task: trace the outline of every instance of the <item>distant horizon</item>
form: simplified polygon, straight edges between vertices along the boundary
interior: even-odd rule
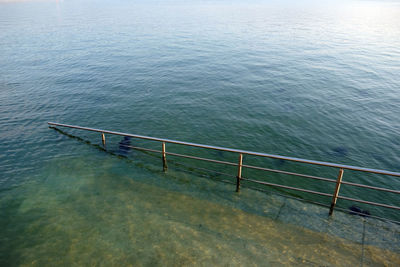
[[[0,0],[0,3],[5,3],[20,2],[63,2],[63,0]]]
[[[9,3],[28,2],[64,2],[64,0],[0,0],[0,3]],[[279,1],[275,0],[251,0],[249,1],[244,1],[243,4],[249,4],[253,2],[262,2],[266,3],[271,2],[278,2],[291,1],[295,1],[293,0],[283,0]],[[212,2],[230,2],[228,3],[236,2],[240,2],[240,0],[229,1],[227,0],[193,0],[193,2],[205,2],[203,3]],[[367,2],[400,2],[400,0],[350,0],[350,1]],[[191,1],[177,0],[148,0],[150,1],[146,1],[143,3],[160,2],[182,2],[187,3]],[[312,1],[320,3],[323,1],[313,0],[300,0],[304,2],[310,2]],[[327,2],[331,1],[334,2],[339,2],[341,1],[325,0]],[[97,1],[95,0],[88,0],[91,1]],[[342,0],[345,2],[350,2],[346,1]],[[296,1],[294,2],[298,2],[300,1]],[[101,1],[103,0],[98,0]]]

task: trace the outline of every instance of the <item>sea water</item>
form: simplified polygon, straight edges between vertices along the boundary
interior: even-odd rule
[[[107,152],[100,149],[101,135],[69,130],[65,131],[82,139],[72,138],[48,128],[47,121],[52,121],[186,141],[400,172],[400,3],[396,1],[175,1],[100,1],[0,1],[0,194],[2,262],[25,263],[33,262],[37,253],[43,258],[63,259],[62,251],[69,247],[69,261],[105,259],[107,252],[91,247],[103,240],[105,249],[112,248],[109,259],[119,261],[112,256],[130,249],[132,244],[119,243],[125,233],[136,233],[138,226],[142,232],[149,221],[132,223],[141,219],[146,210],[151,213],[147,219],[168,211],[168,205],[159,207],[156,203],[194,196],[191,205],[198,202],[199,207],[206,207],[204,191],[219,195],[214,205],[223,205],[222,199],[231,197],[232,191],[215,189],[214,183],[196,182],[197,172],[187,181],[185,176],[196,167],[204,167],[236,175],[236,169],[187,161],[192,166],[178,170],[179,159],[169,157],[169,172],[162,175],[159,156],[130,151],[127,159],[116,156],[121,138],[107,136]],[[243,162],[263,166],[337,179],[337,170],[298,165],[286,162],[245,157]],[[246,177],[332,193],[335,185],[244,170]],[[345,171],[343,180],[399,190],[400,180],[394,177],[369,175]],[[376,193],[343,185],[340,192],[346,196],[395,205],[399,203],[398,196],[388,193]],[[169,150],[236,162],[236,156],[225,153],[208,152],[167,145]],[[399,220],[398,211],[358,205],[372,214]],[[174,224],[181,215],[176,215],[168,227],[159,221],[145,231],[158,229],[159,233],[174,229],[178,237],[182,232]],[[331,199],[262,187],[267,190],[329,204]],[[145,249],[134,257],[150,261],[160,257]],[[175,237],[175,251],[184,250],[186,240]],[[143,234],[136,240],[147,238],[154,244],[159,237]],[[338,200],[338,206],[347,209],[354,203]],[[145,142],[144,146],[160,149],[160,144]],[[166,199],[150,198],[151,194],[171,196]],[[212,256],[215,250],[199,253]],[[161,242],[160,254],[167,253]],[[89,246],[83,247],[81,240],[87,240]],[[215,211],[215,220],[221,211]],[[207,177],[216,178],[212,172]]]

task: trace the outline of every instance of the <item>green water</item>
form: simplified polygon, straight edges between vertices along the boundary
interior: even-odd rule
[[[346,238],[341,237],[334,231],[346,229],[346,225],[342,223],[346,218],[339,219],[337,223],[329,226],[331,234],[321,233],[296,225],[295,221],[280,211],[284,198],[267,199],[264,193],[257,193],[246,190],[239,195],[232,192],[232,186],[202,178],[188,176],[183,173],[171,172],[168,176],[154,170],[137,168],[131,163],[102,154],[89,159],[78,157],[66,161],[54,160],[49,163],[39,185],[31,183],[15,190],[19,197],[2,197],[0,206],[5,215],[1,220],[2,230],[1,263],[5,265],[32,265],[36,266],[51,265],[130,265],[134,266],[219,265],[309,265],[343,266],[358,265],[362,256],[361,236],[348,231]],[[372,265],[386,263],[392,264],[400,261],[399,255],[393,252],[393,243],[387,243],[390,250],[378,248],[375,243],[370,247],[365,247],[364,261]],[[308,223],[318,227],[318,217]],[[281,216],[283,221],[274,221],[274,216]],[[96,169],[88,168],[93,165],[98,165]],[[359,223],[356,217],[352,223]]]
[[[62,262],[80,265],[93,264],[174,265],[246,263],[263,264],[262,255],[272,263],[296,263],[337,264],[334,260],[315,259],[314,253],[292,246],[312,236],[310,242],[321,243],[326,236],[317,227],[293,226],[288,220],[283,226],[275,225],[272,214],[278,214],[281,202],[266,205],[255,192],[244,189],[240,196],[234,193],[234,185],[222,183],[222,179],[235,182],[236,168],[168,157],[169,171],[163,175],[159,156],[130,151],[128,160],[116,156],[121,138],[107,136],[107,153],[98,148],[101,140],[98,134],[67,130],[74,138],[48,128],[47,121],[53,121],[179,140],[394,171],[399,171],[400,89],[400,4],[395,1],[254,1],[247,3],[216,1],[183,3],[178,1],[140,3],[136,1],[32,1],[0,4],[0,265],[58,264]],[[332,193],[333,185],[288,176],[276,175],[243,169],[244,177]],[[273,160],[244,157],[244,163],[336,179],[338,171]],[[398,178],[345,172],[344,180],[399,190]],[[342,186],[340,194],[398,206],[399,196]],[[237,162],[235,155],[167,145],[168,151]],[[287,229],[287,236],[295,235],[293,242],[266,242],[268,236],[256,236],[257,228],[273,233]],[[267,191],[329,204],[329,198],[264,187]],[[400,220],[398,211],[359,205],[374,215]],[[336,242],[349,244],[359,253],[360,242],[336,233],[331,233]],[[132,144],[160,150],[160,144],[133,140]],[[236,232],[234,221],[252,217],[247,224],[240,224],[242,234]],[[355,203],[338,200],[338,207],[346,210]],[[200,167],[226,173],[230,176],[195,169]],[[343,256],[350,262],[361,257]],[[339,255],[348,255],[345,250],[340,250]]]

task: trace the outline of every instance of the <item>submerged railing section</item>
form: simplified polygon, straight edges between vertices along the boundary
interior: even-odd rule
[[[360,172],[400,177],[400,173],[396,172],[345,165],[304,159],[249,151],[201,144],[180,141],[168,139],[145,136],[106,130],[77,126],[51,122],[47,122],[51,128],[57,126],[101,133],[102,143],[105,149],[106,143],[106,134],[135,138],[159,142],[161,143],[161,150],[157,150],[146,148],[127,145],[129,148],[153,152],[161,154],[163,170],[167,172],[167,155],[180,157],[221,164],[233,166],[237,167],[236,184],[236,192],[240,192],[241,181],[247,181],[252,183],[298,191],[326,197],[330,198],[329,215],[332,215],[338,199],[340,199],[397,210],[400,210],[400,206],[397,206],[354,198],[347,197],[339,194],[341,185],[348,185],[361,188],[365,188],[389,193],[400,194],[400,190],[396,190],[351,182],[343,181],[343,177],[346,170],[356,171]],[[243,168],[247,168],[252,169],[288,175],[322,181],[335,184],[335,189],[331,194],[298,187],[279,184],[256,180],[248,178],[242,177],[242,172]],[[328,178],[299,173],[244,164],[243,165],[245,155],[268,158],[314,165],[330,167],[337,169],[337,179]],[[180,154],[166,151],[166,143],[228,152],[237,154],[237,162],[231,162],[193,156],[184,154]]]

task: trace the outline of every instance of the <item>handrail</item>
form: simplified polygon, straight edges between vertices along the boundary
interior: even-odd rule
[[[346,200],[398,210],[400,210],[400,207],[391,205],[347,197],[338,195],[342,184],[386,192],[391,193],[400,194],[400,190],[391,189],[342,181],[344,170],[349,170],[400,177],[400,172],[395,172],[376,169],[366,168],[327,162],[304,159],[264,153],[250,151],[238,149],[228,148],[174,140],[126,133],[86,127],[58,123],[52,122],[48,122],[49,127],[58,126],[101,133],[102,142],[104,147],[106,146],[105,134],[109,134],[162,142],[162,150],[157,150],[139,147],[124,145],[129,148],[153,152],[162,154],[163,170],[167,172],[167,163],[166,156],[168,155],[198,160],[228,165],[237,166],[237,172],[236,191],[239,192],[241,180],[259,184],[309,193],[332,198],[330,206],[329,215],[332,214],[338,199]],[[243,164],[243,155],[249,155],[290,161],[328,167],[339,168],[339,173],[337,179],[328,178],[286,171],[267,168]],[[307,189],[261,181],[251,179],[242,177],[242,168],[246,168],[278,173],[323,181],[331,183],[335,183],[335,192],[332,194]],[[168,143],[216,150],[230,152],[239,154],[239,160],[236,162],[230,162],[187,155],[167,152],[164,144]]]
[[[56,123],[52,122],[48,122],[49,125],[55,126],[59,126],[78,129],[97,132],[101,133],[105,133],[136,138],[149,140],[183,145],[217,150],[244,154],[270,158],[279,159],[297,162],[330,167],[341,168],[343,169],[359,171],[400,177],[400,173],[376,169],[365,168],[348,165],[339,164],[320,161],[310,160],[293,157],[282,156],[278,155],[236,149],[207,145],[200,144],[169,139],[159,138],[140,135],[131,134],[113,131],[92,128]]]

